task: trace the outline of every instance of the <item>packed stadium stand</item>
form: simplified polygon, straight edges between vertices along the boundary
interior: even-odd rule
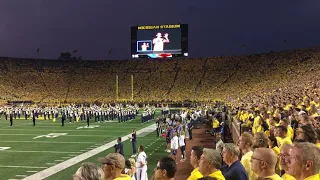
[[[313,147],[320,146],[320,47],[313,48],[244,56],[175,59],[104,61],[71,61],[43,60],[12,58],[0,58],[0,105],[12,101],[28,101],[53,103],[116,102],[116,76],[118,77],[119,99],[131,99],[131,77],[134,76],[134,102],[205,102],[199,104],[198,110],[204,110],[205,122],[208,126],[205,132],[203,127],[194,131],[195,140],[189,140],[186,151],[186,157],[190,157],[192,145],[200,145],[218,150],[226,149],[233,152],[230,148],[241,150],[243,154],[241,161],[247,174],[245,179],[254,180],[256,171],[251,170],[253,159],[253,148],[268,152],[271,148],[273,153],[255,153],[266,159],[254,159],[268,162],[270,158],[261,154],[272,154],[271,158],[278,159],[283,163],[288,162],[284,159],[285,146],[294,143],[293,147],[304,153],[304,146],[315,150],[309,153],[315,157],[307,161],[319,162],[319,151]],[[192,170],[188,160],[181,159],[175,179],[186,179]],[[286,176],[295,174],[290,168],[283,168],[290,165],[282,164],[282,171],[279,164],[274,163],[272,174]],[[194,109],[186,109],[192,119],[199,112]],[[320,169],[318,165],[314,170],[313,175],[319,179],[318,173]],[[223,161],[228,161],[226,151],[222,151]],[[235,144],[228,144],[222,147],[217,146],[222,143],[238,143],[239,147]],[[228,177],[227,172],[222,167],[223,176]],[[220,128],[221,138],[215,130]],[[239,154],[234,153],[235,160],[238,160]],[[200,163],[199,168],[210,163]],[[221,109],[216,107],[221,102]],[[301,146],[297,143],[304,142]]]
[[[70,61],[42,60],[0,57],[0,97],[1,101],[31,100],[35,102],[75,102],[116,101],[115,89],[116,74],[119,78],[119,99],[131,98],[130,77],[134,75],[134,101],[140,102],[157,101],[211,101],[221,99],[232,101],[236,99],[257,96],[254,92],[263,92],[267,94],[281,88],[284,92],[308,87],[316,84],[320,76],[313,76],[319,73],[319,62],[320,52],[319,48],[309,48],[311,49],[291,50],[291,51],[242,56],[203,58],[144,60],[100,61]]]

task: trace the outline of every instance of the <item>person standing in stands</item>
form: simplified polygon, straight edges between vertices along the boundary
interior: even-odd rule
[[[167,147],[166,151],[169,153],[171,152],[171,139],[173,132],[173,130],[171,126],[168,126],[167,132],[166,135],[166,141]]]
[[[157,164],[156,168],[154,170],[155,172],[154,177],[155,175],[155,180],[173,180],[176,172],[177,170],[176,164],[174,160],[172,158],[168,157],[162,157]]]
[[[248,175],[249,180],[255,180],[257,176],[252,170],[251,165],[251,160],[253,153],[252,148],[254,141],[254,137],[250,134],[247,132],[245,132],[241,134],[241,135],[238,142],[238,145],[242,153],[241,162],[245,169]]]
[[[125,174],[122,174],[122,172],[125,167],[125,159],[121,154],[117,153],[111,153],[106,156],[107,157],[102,157],[97,160],[102,164],[102,168],[104,172],[104,179],[107,180],[111,179],[114,180],[131,180],[131,177]]]
[[[180,137],[179,135],[178,140],[181,152],[181,160],[179,161],[184,162],[186,160],[185,153],[186,144],[185,133],[186,132],[182,131],[180,133]]]
[[[193,139],[192,136],[193,125],[192,121],[189,121],[188,125],[187,123],[187,128],[189,136],[189,140],[192,140]]]
[[[220,152],[216,150],[207,148],[205,148],[203,149],[203,153],[201,156],[199,165],[199,169],[200,173],[204,176],[209,176],[215,178],[219,180],[225,180],[225,178],[220,170],[222,161],[222,158]]]
[[[136,130],[134,129],[133,128],[131,136],[132,134],[132,136],[127,138],[131,139],[132,148],[133,152],[134,157],[135,156],[137,152],[136,151]]]
[[[212,121],[212,135],[216,137],[216,135],[219,131],[220,123],[216,117],[214,117]]]
[[[279,157],[280,163],[282,170],[283,171],[279,174],[281,174],[281,178],[285,180],[295,180],[295,178],[287,173],[288,171],[288,164],[290,160],[290,153],[289,155],[290,149],[294,146],[287,144],[285,144],[280,151]]]
[[[275,170],[277,162],[277,156],[272,149],[266,148],[257,148],[253,153],[252,157],[251,158],[251,167],[253,172],[257,174],[258,177],[267,178],[269,178],[273,180],[281,180],[282,178],[277,174],[276,174]]]
[[[96,164],[92,163],[83,163],[73,176],[73,180],[84,180],[82,179],[89,180],[104,180],[105,178],[104,172],[102,168],[98,167]]]
[[[280,150],[281,150],[283,145],[288,144],[292,144],[291,138],[287,135],[288,130],[287,127],[286,127],[282,125],[279,126],[275,128],[277,128],[277,133],[278,131],[276,139]]]
[[[177,158],[177,151],[179,147],[179,138],[177,136],[177,132],[175,132],[174,131],[173,136],[171,140],[170,147],[171,145],[171,156],[176,162]]]
[[[115,145],[115,152],[118,153],[119,153],[123,156],[124,156],[123,145],[121,138],[122,137],[118,137],[117,142],[118,144]]]
[[[183,126],[181,124],[180,120],[176,120],[175,122],[176,122],[175,132],[177,132],[177,134],[179,137],[182,130],[183,130]]]
[[[295,143],[293,147],[291,147],[288,154],[289,154],[288,171],[287,173],[294,177],[295,179],[300,180],[319,180],[320,178],[319,174],[320,166],[320,150],[315,144],[307,142],[304,142],[300,143]]]
[[[202,175],[199,170],[199,165],[201,156],[203,152],[203,147],[199,146],[193,146],[192,149],[190,157],[190,163],[192,167],[193,165],[194,170],[192,171],[190,176],[189,176],[187,180],[196,180],[202,177]]]
[[[222,151],[223,161],[227,164],[227,168],[223,171],[223,174],[226,180],[235,180],[233,179],[242,180],[248,180],[248,176],[246,171],[242,164],[241,163],[238,158],[240,154],[240,150],[239,147],[232,143],[225,143]]]

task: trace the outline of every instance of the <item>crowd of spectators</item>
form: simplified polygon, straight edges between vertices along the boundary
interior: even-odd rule
[[[138,102],[155,101],[205,101],[224,100],[241,102],[249,98],[263,95],[268,96],[278,93],[282,93],[282,100],[292,95],[299,95],[299,89],[303,88],[307,90],[301,96],[316,90],[311,88],[318,85],[319,63],[320,52],[318,48],[295,50],[283,52],[254,55],[225,57],[176,59],[160,59],[109,61],[66,61],[4,58],[0,58],[0,102],[19,100],[31,100],[37,102],[95,102],[116,101],[116,76],[118,76],[119,99],[131,99],[131,75],[133,75],[134,100]]]
[[[254,180],[259,179],[319,179],[320,161],[320,117],[320,48],[301,49],[283,52],[243,56],[204,58],[122,61],[65,61],[0,58],[0,102],[19,100],[30,100],[38,102],[105,102],[116,101],[116,95],[115,77],[119,76],[119,98],[126,98],[131,97],[131,75],[134,75],[134,100],[138,102],[153,101],[186,101],[209,102],[220,100],[227,102],[234,123],[240,124],[240,135],[233,144],[227,143],[221,145],[221,149],[196,148],[191,152],[192,164],[195,169],[191,174],[190,179],[202,178],[206,176],[221,180],[244,179]],[[164,165],[175,166],[171,159],[161,159],[155,171],[159,177],[164,176],[170,179],[171,175]],[[115,174],[119,173],[116,164],[105,164],[105,168],[114,166]],[[83,166],[75,176],[81,173],[88,166],[93,166],[89,164]],[[100,169],[95,175],[99,176]]]

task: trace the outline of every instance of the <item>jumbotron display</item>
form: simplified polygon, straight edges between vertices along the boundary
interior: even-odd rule
[[[188,24],[168,24],[166,25],[157,25],[135,26],[131,27],[131,52],[132,58],[164,58],[175,57],[188,56]]]

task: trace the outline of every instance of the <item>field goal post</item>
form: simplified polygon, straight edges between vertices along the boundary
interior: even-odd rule
[[[116,100],[117,102],[122,101],[133,101],[134,99],[134,88],[133,84],[134,80],[134,76],[132,74],[131,77],[130,83],[131,85],[131,97],[126,99],[119,99],[119,79],[117,74],[116,77]]]

